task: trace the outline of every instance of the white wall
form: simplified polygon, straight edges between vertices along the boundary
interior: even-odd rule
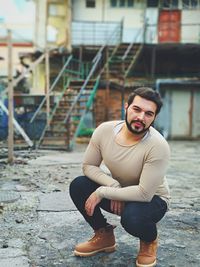
[[[91,21],[108,22],[119,22],[123,20],[123,42],[131,42],[133,39],[137,30],[143,26],[144,18],[144,9],[134,7],[126,8],[110,7],[110,0],[96,0],[96,8],[85,8],[85,0],[72,0],[72,21],[87,21],[93,22]]]
[[[147,8],[145,14],[145,20],[146,18],[147,22],[149,25],[147,28],[146,35],[146,42],[149,43],[157,43],[158,41],[157,29],[158,17],[158,9],[156,8]]]
[[[96,8],[86,8],[85,4],[85,0],[72,0],[72,21],[86,21],[90,22],[94,21],[103,22],[115,22],[123,20],[123,42],[132,42],[135,35],[139,28],[143,26],[145,17],[148,18],[150,23],[155,25],[155,27],[151,27],[147,32],[146,37],[146,41],[149,43],[157,43],[157,27],[159,8],[147,8],[145,12],[146,1],[134,1],[134,7],[127,8],[117,7],[110,7],[110,0],[96,0]],[[181,24],[182,24],[181,33],[181,43],[200,43],[200,26],[194,25],[187,25],[190,24],[200,24],[200,9],[196,10],[188,9],[182,9],[181,13],[182,13]],[[182,8],[181,1],[179,1],[179,8]]]
[[[181,42],[184,43],[199,43],[200,41],[200,10],[183,10],[182,13],[182,19]],[[192,24],[199,24],[197,25],[190,25]]]

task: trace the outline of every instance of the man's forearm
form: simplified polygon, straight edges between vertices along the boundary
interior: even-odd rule
[[[83,164],[83,167],[82,167],[84,175],[85,175],[92,180],[100,185],[104,186],[115,187],[121,187],[118,181],[113,178],[109,175],[104,172],[101,168],[96,166],[85,164]]]

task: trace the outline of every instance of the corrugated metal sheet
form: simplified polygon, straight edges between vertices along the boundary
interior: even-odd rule
[[[199,111],[200,95],[200,81],[188,81],[172,79],[157,80],[157,90],[161,93],[163,100],[164,104],[158,117],[155,124],[156,128],[167,138],[173,139],[177,139],[200,138],[200,115]]]

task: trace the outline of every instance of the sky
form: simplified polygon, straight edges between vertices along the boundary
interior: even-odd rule
[[[15,29],[12,30],[12,35],[14,40],[19,40],[24,41],[24,42],[33,40],[34,36],[34,32],[35,10],[35,6],[33,1],[31,0],[0,0],[0,36],[2,37],[7,35],[7,31],[5,25],[14,25]],[[12,26],[9,27],[12,29]]]
[[[5,26],[3,26],[7,24],[7,25],[11,24],[15,26],[15,28],[12,32],[13,39],[22,41],[27,42],[33,41],[34,37],[35,11],[35,4],[33,0],[0,0],[0,37],[3,37],[7,35],[7,31]],[[55,39],[56,33],[55,29],[48,27],[48,40],[50,41],[54,41]]]
[[[0,0],[0,21],[6,23],[29,23],[27,24],[34,22],[35,17],[34,10],[34,2],[30,0],[29,1],[25,0]]]

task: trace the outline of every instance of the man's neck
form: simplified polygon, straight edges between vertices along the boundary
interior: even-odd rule
[[[121,144],[124,145],[132,145],[136,144],[142,140],[142,139],[146,134],[146,132],[144,132],[140,134],[135,134],[129,131],[125,123],[124,124],[121,130],[118,134],[116,138],[116,141]]]

